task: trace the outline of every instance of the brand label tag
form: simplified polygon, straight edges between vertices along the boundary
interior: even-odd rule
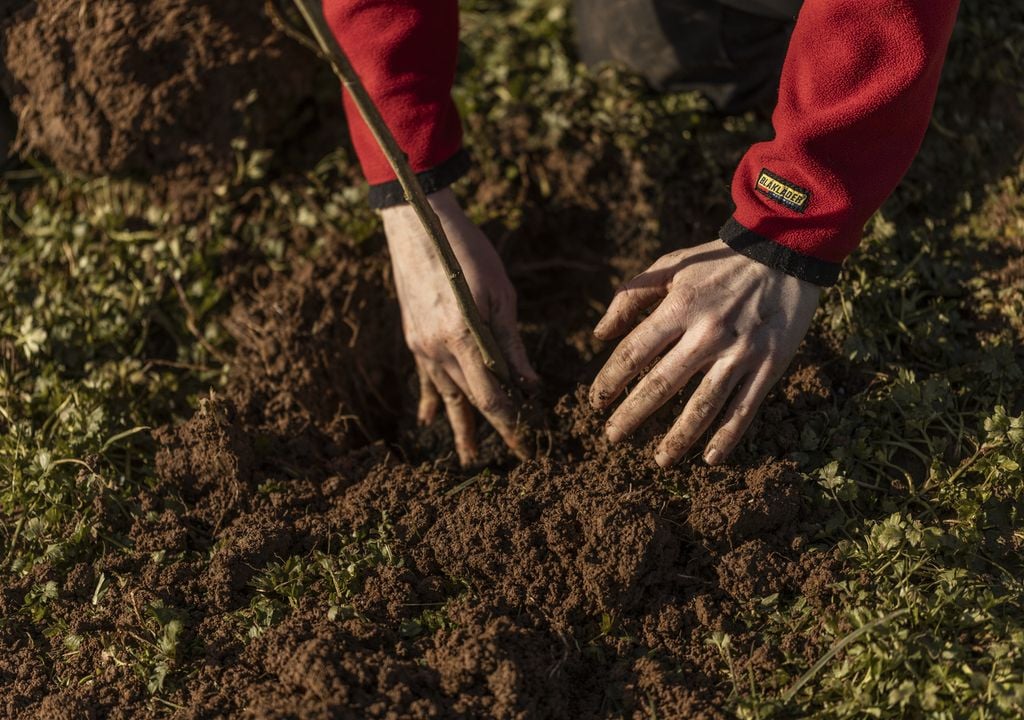
[[[810,192],[773,174],[766,169],[762,169],[757,181],[756,187],[757,191],[789,209],[803,213],[807,206],[810,198]]]

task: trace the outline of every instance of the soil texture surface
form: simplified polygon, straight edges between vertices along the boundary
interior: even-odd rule
[[[38,0],[11,4],[0,14],[3,58],[1,85],[19,122],[16,150],[45,156],[60,171],[79,174],[133,175],[170,181],[180,193],[192,183],[209,190],[212,182],[222,182],[245,168],[252,152],[279,149],[314,134],[321,141],[327,132],[342,134],[336,110],[338,85],[329,90],[333,123],[324,129],[316,89],[330,74],[322,61],[277,30],[261,2],[192,0],[120,0],[86,4],[73,0]]]
[[[414,399],[384,258],[356,253],[342,243],[318,259],[279,273],[266,272],[230,315],[239,349],[228,391],[205,398],[192,420],[158,431],[157,484],[138,497],[139,510],[128,532],[134,547],[97,568],[86,564],[71,571],[51,611],[82,643],[55,668],[61,676],[92,677],[89,683],[55,690],[32,647],[17,644],[0,663],[9,691],[3,701],[7,717],[141,717],[156,711],[138,678],[109,657],[139,646],[126,628],[153,625],[145,613],[178,620],[178,644],[200,659],[170,694],[177,717],[499,717],[646,717],[649,706],[669,717],[718,717],[725,695],[722,652],[704,640],[714,630],[731,635],[731,672],[755,678],[772,674],[791,656],[818,653],[812,641],[783,638],[777,648],[758,645],[743,619],[744,606],[782,596],[824,607],[838,567],[830,552],[809,543],[818,528],[807,510],[800,476],[785,460],[711,470],[698,462],[660,471],[651,458],[655,428],[634,443],[607,448],[582,388],[556,388],[537,459],[518,464],[491,446],[492,465],[467,472],[455,467],[445,426],[417,429],[393,422]],[[784,395],[824,403],[828,392],[820,369],[807,362],[794,374],[758,430],[786,449],[786,426],[798,407]],[[283,589],[316,565],[344,575],[345,587],[331,606]],[[17,607],[24,589],[46,581],[43,568],[0,596],[6,606]],[[105,603],[92,604],[100,572],[107,578]]]

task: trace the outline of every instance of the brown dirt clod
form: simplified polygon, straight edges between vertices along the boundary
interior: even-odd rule
[[[4,91],[10,98],[19,123],[18,150],[44,154],[62,171],[87,174],[206,175],[231,171],[235,160],[233,140],[244,139],[250,149],[273,148],[302,130],[303,106],[308,103],[323,63],[274,28],[259,1],[121,0],[117,2],[83,3],[73,0],[34,0],[17,12],[4,29]]]

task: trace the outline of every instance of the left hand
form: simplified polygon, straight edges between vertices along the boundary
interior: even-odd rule
[[[662,467],[676,463],[711,425],[735,390],[722,424],[705,449],[704,458],[710,465],[720,462],[735,448],[770,389],[785,371],[807,331],[819,301],[821,288],[737,253],[719,240],[667,254],[619,290],[593,333],[606,341],[633,330],[621,341],[591,386],[590,401],[596,409],[606,409],[638,374],[665,353],[622,402],[607,422],[605,433],[612,443],[626,438],[654,412],[677,394],[698,372],[704,377],[656,451],[655,459]],[[657,304],[651,315],[641,320],[641,312]]]

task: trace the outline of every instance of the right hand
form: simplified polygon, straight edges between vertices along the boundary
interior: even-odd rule
[[[420,380],[419,423],[430,424],[443,401],[461,464],[470,466],[477,458],[474,407],[479,410],[517,456],[523,457],[527,454],[518,427],[516,407],[486,366],[460,312],[456,300],[436,252],[412,206],[405,204],[381,210],[395,279],[406,343],[414,355]],[[488,323],[516,381],[527,386],[540,382],[529,362],[516,323],[516,295],[497,252],[483,233],[466,215],[449,188],[427,197],[440,219],[484,321]]]
[[[625,336],[591,385],[591,404],[598,409],[607,408],[646,367],[654,365],[634,386],[606,423],[606,436],[614,443],[628,436],[699,374],[704,376],[677,419],[660,442],[654,458],[663,468],[676,462],[695,445],[725,407],[725,419],[707,445],[704,461],[712,465],[723,461],[737,445],[769,391],[789,365],[809,327],[823,289],[739,253],[718,239],[669,253],[620,289],[594,333],[598,338],[608,340]],[[656,307],[648,316],[644,310]]]

